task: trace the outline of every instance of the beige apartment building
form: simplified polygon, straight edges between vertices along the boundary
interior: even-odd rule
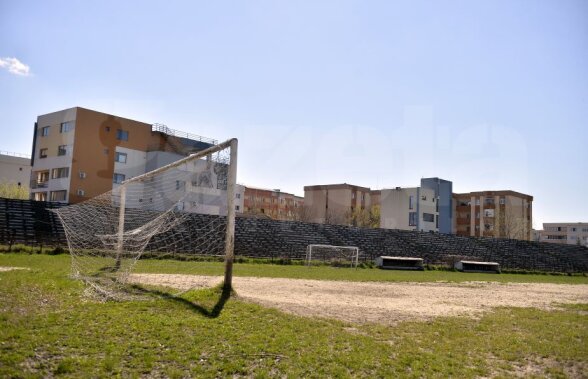
[[[368,209],[372,205],[370,195],[371,190],[368,188],[345,183],[341,184],[319,185],[304,186],[304,205],[308,214],[306,218],[308,222],[335,224],[346,224],[347,217],[357,209]]]
[[[455,234],[465,236],[505,238],[528,240],[532,240],[532,196],[509,190],[503,191],[485,191],[457,194],[453,194],[454,214],[454,226]]]
[[[290,221],[299,220],[303,217],[302,212],[304,202],[304,198],[275,189],[266,189],[247,186],[244,186],[244,206],[241,213],[260,216],[262,215],[277,220],[286,220]]]
[[[380,201],[380,227],[388,229],[397,229],[421,231],[430,232],[428,231],[439,232],[439,202],[433,189],[420,187],[408,188],[397,187],[393,189],[382,189]]]
[[[55,201],[69,203],[77,203],[109,191],[125,180],[152,170],[175,161],[191,153],[203,150],[217,143],[217,141],[171,129],[163,125],[146,123],[78,107],[38,116],[34,131],[31,180],[31,199],[42,201]]]
[[[583,223],[579,222],[577,223],[543,223],[543,230],[539,231],[539,241],[542,242],[588,246],[588,223]]]

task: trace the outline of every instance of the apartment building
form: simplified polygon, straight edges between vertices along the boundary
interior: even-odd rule
[[[380,203],[380,228],[393,229],[427,231],[439,232],[439,213],[438,204],[439,202],[434,189],[421,187],[407,188],[397,187],[393,189],[382,189]]]
[[[109,191],[125,180],[175,161],[187,155],[207,148],[218,143],[215,140],[177,131],[160,124],[151,124],[128,119],[79,107],[69,109],[38,116],[34,129],[33,149],[31,162],[32,170],[30,177],[31,191],[31,199],[42,201],[55,201],[69,203],[77,203]],[[194,167],[195,172],[211,169],[204,161]],[[219,192],[211,195],[218,197],[224,189],[215,187]],[[211,188],[216,182],[208,179]]]
[[[348,215],[352,213],[357,209],[368,209],[371,205],[371,190],[368,188],[345,183],[341,184],[319,185],[304,186],[304,202],[305,208],[308,213],[307,221],[317,223],[342,224],[346,224]]]
[[[438,214],[438,222],[436,221],[438,232],[446,234],[453,234],[453,194],[452,183],[453,182],[435,177],[433,178],[421,178],[421,188],[426,189],[432,189],[434,192],[436,210]]]
[[[453,194],[455,220],[454,228],[456,235],[468,236],[504,238],[527,240],[532,240],[532,196],[509,190],[502,191],[485,191],[457,194]]]
[[[29,182],[31,171],[31,161],[30,156],[23,154],[0,151],[0,183],[10,183],[22,187],[29,188]]]
[[[304,198],[289,193],[283,192],[278,189],[265,189],[248,186],[244,186],[244,196],[243,207],[241,212],[245,214],[256,215],[264,215],[276,220],[300,220],[302,208],[304,203]]]
[[[578,223],[543,223],[543,230],[539,231],[539,241],[542,242],[588,246],[588,223],[576,222]]]

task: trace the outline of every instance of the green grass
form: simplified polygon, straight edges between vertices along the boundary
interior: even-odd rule
[[[328,280],[367,281],[411,282],[429,282],[442,281],[453,282],[476,281],[486,281],[524,283],[588,284],[588,277],[579,275],[570,276],[566,275],[531,274],[499,274],[465,273],[450,271],[398,271],[394,270],[338,268],[326,266],[309,267],[297,265],[283,265],[236,263],[234,269],[234,276],[269,277]],[[135,272],[150,273],[166,273],[206,275],[224,275],[224,264],[219,262],[190,262],[170,260],[140,260],[134,270]],[[54,256],[21,254],[0,254],[0,266],[9,265],[42,268],[56,264],[61,270],[69,270],[70,255],[64,254]]]
[[[213,377],[242,376],[269,377],[475,377],[497,375],[509,378],[525,369],[538,377],[580,377],[588,371],[588,305],[567,305],[556,311],[542,311],[534,309],[501,308],[478,319],[444,318],[426,322],[406,322],[393,327],[377,325],[354,325],[336,321],[297,317],[223,296],[219,288],[193,291],[176,298],[154,293],[145,300],[99,303],[83,297],[83,284],[68,279],[69,259],[65,256],[0,254],[0,266],[29,266],[30,270],[0,272],[0,377],[110,377],[114,376]],[[236,275],[261,275],[265,269],[268,276],[307,277],[303,267],[260,265],[259,270],[248,265],[235,265]],[[363,270],[367,277],[353,276],[353,280],[407,280],[396,271]],[[184,267],[183,273],[219,274],[222,270],[222,265],[201,263]],[[344,278],[350,270],[324,268],[310,270],[311,277]],[[521,275],[520,281],[535,281],[543,278],[567,280],[571,283],[585,283],[585,278]],[[432,271],[417,274],[428,280],[436,279],[438,274],[472,275]],[[163,262],[162,268],[169,272],[183,267],[182,262]],[[369,275],[389,275],[398,279],[367,279]],[[146,262],[145,271],[157,269]],[[498,278],[505,275],[483,275]]]

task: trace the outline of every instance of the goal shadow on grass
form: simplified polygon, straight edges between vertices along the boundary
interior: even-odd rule
[[[156,288],[147,288],[137,284],[133,284],[130,288],[142,294],[174,302],[188,309],[198,313],[208,318],[217,318],[221,313],[226,303],[234,293],[233,293],[232,289],[228,289],[223,286],[218,288],[219,296],[217,301],[212,308],[207,307],[180,296],[174,295]]]

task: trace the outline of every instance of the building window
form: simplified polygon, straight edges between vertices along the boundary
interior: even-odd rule
[[[426,201],[427,199],[426,195],[422,195],[421,198],[423,201]]]
[[[59,145],[58,148],[58,156],[63,156],[67,154],[67,145]]]
[[[352,192],[352,199],[355,199],[355,192]]]
[[[499,200],[499,204],[501,205],[505,205],[505,198],[503,197],[502,196]]]
[[[185,186],[186,182],[184,181],[177,180],[176,183],[176,190],[183,190],[181,191],[185,190]]]
[[[235,208],[236,211],[239,211],[240,210],[240,206],[238,205],[236,205]]]
[[[115,155],[115,161],[119,163],[127,163],[127,155],[126,153],[116,152]]]
[[[485,209],[484,212],[484,217],[494,217],[494,209]]]
[[[66,200],[67,192],[66,190],[61,190],[57,191],[51,191],[50,194],[50,201],[64,201]]]
[[[67,178],[69,175],[69,169],[68,167],[64,167],[62,168],[58,168],[52,169],[52,173],[51,178],[54,179],[63,178]]]
[[[47,157],[47,153],[48,149],[46,148],[41,148],[39,151],[39,158],[45,158]]]
[[[106,132],[110,132],[110,127],[108,126],[105,127]]]
[[[237,199],[240,199],[241,198],[241,194],[239,193],[237,193],[236,196]]]
[[[38,192],[34,193],[34,200],[37,201],[47,201],[47,192]]]
[[[117,132],[117,139],[123,141],[128,141],[128,131],[123,131],[125,130],[118,129]]]
[[[82,189],[78,189],[77,191],[77,195],[80,196],[85,196],[85,191]]]
[[[476,199],[475,201],[475,205],[480,205],[480,199]]]
[[[423,221],[428,222],[434,222],[434,215],[429,213],[423,213]]]
[[[67,122],[61,123],[60,128],[60,133],[65,133],[70,131],[73,130],[74,126],[74,122],[72,121]]]
[[[125,179],[125,175],[124,174],[114,173],[113,176],[113,183],[117,184],[121,184]]]
[[[79,171],[79,178],[81,179],[85,179],[86,177],[86,172],[82,171]]]
[[[415,196],[411,195],[409,197],[409,209],[414,209],[414,197]]]
[[[43,171],[37,173],[37,184],[40,185],[44,184],[45,183],[49,180],[49,171]]]
[[[50,126],[46,126],[41,129],[41,135],[44,136],[48,136],[49,134],[49,132]]]
[[[417,224],[417,213],[415,212],[409,212],[409,226],[416,226]]]
[[[435,215],[436,224],[436,228],[439,228],[439,216],[437,215]]]

